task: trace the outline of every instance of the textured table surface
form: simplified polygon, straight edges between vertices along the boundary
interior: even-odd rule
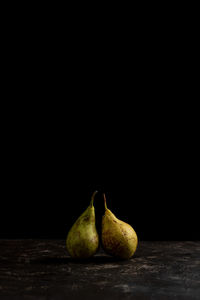
[[[170,242],[140,242],[134,257],[126,261],[120,261],[106,255],[102,250],[95,256],[91,259],[86,261],[73,261],[68,255],[65,248],[65,240],[0,240],[0,299],[39,299],[93,299],[97,300],[112,299],[141,299],[189,299],[200,299],[200,241]]]

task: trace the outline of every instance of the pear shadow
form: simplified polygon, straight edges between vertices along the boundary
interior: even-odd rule
[[[115,262],[122,263],[127,262],[127,260],[124,260],[117,258],[109,256],[101,255],[103,256],[98,255],[100,256],[94,256],[90,258],[86,259],[74,259],[70,257],[47,257],[39,258],[35,259],[30,262],[32,264],[53,265],[58,265],[69,264],[98,264],[117,263]]]

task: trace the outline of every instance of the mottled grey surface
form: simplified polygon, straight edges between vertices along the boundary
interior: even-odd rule
[[[200,241],[192,242],[139,242],[139,246],[134,257],[130,260],[124,261],[120,261],[108,256],[101,251],[93,258],[84,262],[80,261],[73,261],[67,254],[65,247],[65,240],[0,240],[0,300],[9,299],[36,299],[40,300],[49,299],[93,299],[97,300],[112,299],[132,299],[136,300],[149,299],[180,299],[187,300],[200,299]]]

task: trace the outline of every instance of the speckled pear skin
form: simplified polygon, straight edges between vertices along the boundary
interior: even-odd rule
[[[106,253],[119,258],[122,259],[127,259],[131,258],[134,254],[136,250],[138,244],[138,240],[137,235],[134,229],[128,224],[116,218],[116,216],[107,208],[106,203],[105,197],[104,195],[105,205],[105,214],[102,219],[102,244],[104,249]]]
[[[77,220],[69,231],[66,241],[67,250],[69,254],[72,258],[81,259],[83,259],[91,257],[96,253],[99,247],[99,237],[96,229],[95,220],[95,210],[93,204],[94,197],[96,193],[96,192],[92,195],[92,200],[89,206]]]

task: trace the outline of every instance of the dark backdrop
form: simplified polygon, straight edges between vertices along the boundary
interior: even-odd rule
[[[149,106],[136,107],[132,102],[126,104],[119,98],[118,103],[113,102],[111,110],[98,99],[100,108],[88,109],[88,113],[79,104],[75,102],[75,107],[59,106],[53,104],[51,112],[47,112],[50,103],[43,107],[39,104],[34,105],[34,114],[25,109],[22,114],[17,111],[17,117],[14,109],[11,117],[11,108],[8,109],[8,119],[5,123],[6,130],[2,146],[3,151],[2,158],[1,221],[1,237],[8,238],[34,237],[49,238],[64,238],[71,225],[89,204],[90,198],[94,190],[100,191],[95,200],[98,228],[103,214],[103,203],[102,192],[106,193],[109,208],[121,219],[133,225],[140,239],[198,239],[197,181],[196,170],[195,138],[191,131],[187,132],[187,127],[179,114],[179,108],[172,114],[175,107],[171,106],[167,112],[149,110]]]
[[[193,75],[194,51],[186,47],[186,31],[175,31],[151,24],[142,28],[141,23],[134,32],[123,31],[116,29],[106,35],[102,34],[102,28],[96,28],[95,34],[87,34],[94,28],[89,23],[86,31],[81,27],[68,30],[64,34],[49,27],[44,32],[35,26],[21,26],[18,22],[5,33],[2,60],[2,70],[1,147],[1,203],[0,236],[4,238],[65,238],[70,227],[76,219],[88,205],[93,191],[99,190],[95,203],[97,218],[97,225],[99,229],[103,210],[102,192],[106,193],[109,207],[119,218],[133,225],[140,239],[150,240],[177,239],[199,239],[197,202],[199,198],[199,182],[196,177],[199,170],[198,125],[198,111],[193,102],[197,80]],[[188,41],[187,45],[191,45],[192,41]]]

